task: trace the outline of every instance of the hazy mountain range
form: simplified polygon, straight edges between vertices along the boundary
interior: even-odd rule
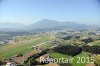
[[[7,22],[5,23],[0,23],[0,28],[4,28],[3,29],[7,28],[8,30],[8,28],[15,29],[20,29],[27,26],[25,26],[25,25],[17,23],[13,23]]]
[[[68,21],[64,22],[60,22],[55,20],[44,19],[42,20],[41,20],[37,22],[36,23],[31,25],[31,26],[33,29],[36,28],[87,28],[88,26],[89,25],[81,24],[77,23]]]
[[[73,28],[87,28],[90,26],[83,24],[81,24],[73,22],[68,21],[64,22],[60,22],[55,20],[54,20],[45,19],[41,20],[33,24],[26,26],[22,24],[14,23],[0,23],[0,28],[6,28],[17,29],[21,29],[34,30],[38,30],[36,29],[40,30],[47,29],[52,29],[50,30],[55,29],[60,29]]]

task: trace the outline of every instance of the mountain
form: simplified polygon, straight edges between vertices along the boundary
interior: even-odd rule
[[[0,29],[11,29],[9,30],[13,29],[17,29],[18,31],[18,29],[30,31],[35,31],[33,32],[38,31],[42,31],[55,30],[67,29],[72,28],[76,28],[74,29],[79,28],[87,28],[90,26],[83,24],[81,24],[73,22],[68,21],[64,22],[60,22],[55,20],[46,19],[42,19],[44,20],[41,20],[33,24],[27,26],[22,24],[16,23],[7,23],[9,22],[5,23],[0,23]]]
[[[35,30],[36,29],[42,29],[40,30],[45,29],[56,29],[54,30],[58,29],[62,29],[73,28],[88,28],[88,25],[82,24],[77,23],[68,21],[66,22],[61,22],[54,20],[45,19],[41,20],[35,23],[30,26],[31,28],[31,29]]]

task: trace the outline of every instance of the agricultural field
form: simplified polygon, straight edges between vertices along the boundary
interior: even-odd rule
[[[11,57],[16,55],[20,53],[24,54],[24,55],[30,51],[34,50],[29,48],[31,47],[39,44],[40,44],[48,40],[48,41],[53,39],[53,35],[44,35],[40,36],[36,38],[32,38],[28,40],[23,40],[16,42],[11,43],[13,44],[8,44],[4,46],[0,47],[0,60],[3,61],[10,58]]]
[[[86,66],[88,63],[89,65],[88,60],[87,58],[86,61],[87,62],[81,63],[83,62],[77,63],[79,59],[78,58],[78,57],[83,58],[81,57],[89,58],[90,61],[90,58],[88,54],[89,53],[83,52],[80,54],[76,56],[72,57],[68,55],[65,55],[60,53],[54,52],[55,53],[50,53],[50,57],[54,58],[58,58],[58,59],[63,57],[64,58],[73,59],[73,60],[70,64],[73,66]],[[60,63],[59,62],[59,64],[60,64]]]
[[[82,53],[76,56],[75,56],[73,61],[72,66],[86,66],[88,63],[89,65],[88,60],[90,60],[90,59],[89,55],[87,53],[83,52]],[[78,63],[79,58],[78,57],[82,58],[82,57],[86,58],[86,61],[82,63],[83,62]],[[88,57],[89,59],[87,59]]]
[[[95,63],[99,65],[100,66],[100,54],[96,55],[98,54],[93,54],[90,56],[94,57],[94,59]]]
[[[15,42],[12,42],[6,45],[0,47],[0,61],[4,61],[7,60],[12,57],[17,55],[18,54],[23,54],[23,56],[16,59],[16,61],[20,63],[21,62],[23,62],[22,64],[24,64],[24,63],[23,57],[27,57],[25,58],[24,59],[28,60],[26,59],[28,58],[32,55],[37,54],[42,52],[43,51],[39,51],[35,48],[39,47],[37,48],[41,49],[48,49],[52,50],[48,52],[49,56],[54,59],[54,58],[58,58],[58,59],[63,57],[64,58],[73,59],[72,62],[67,63],[73,66],[84,66],[88,65],[91,57],[88,52],[86,52],[79,49],[83,47],[81,46],[85,44],[86,43],[80,40],[82,39],[76,39],[72,37],[72,38],[68,40],[64,40],[65,38],[63,39],[55,38],[55,34],[51,33],[42,33],[44,34],[40,34],[36,36],[28,35],[29,36],[15,37]],[[88,42],[92,45],[96,45],[98,46],[100,42],[100,40],[95,40],[97,41]],[[100,61],[96,59],[97,57],[96,55],[95,60],[98,64],[99,62]],[[59,63],[55,63],[59,65],[64,64],[61,62]],[[78,62],[79,60],[79,56],[82,60],[80,60],[79,64]],[[58,51],[54,51],[54,50],[57,46],[58,49],[55,49]],[[73,53],[77,53],[78,51],[78,54],[74,55],[73,54]],[[63,48],[59,50],[59,47],[61,47]],[[59,51],[62,50],[64,51]],[[85,62],[84,60],[85,57]],[[64,53],[65,51],[65,55]],[[65,47],[67,48],[64,48]],[[83,52],[80,52],[81,51]],[[72,54],[69,54],[70,53]]]

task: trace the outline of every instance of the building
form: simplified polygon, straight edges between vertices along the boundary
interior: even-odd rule
[[[13,62],[9,62],[4,66],[17,66],[17,64]]]

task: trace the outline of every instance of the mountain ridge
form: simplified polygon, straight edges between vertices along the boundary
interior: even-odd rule
[[[57,29],[57,27],[70,28],[85,28],[86,27],[87,29],[88,25],[82,24],[77,23],[68,21],[62,22],[61,22],[54,20],[44,19],[42,20],[41,20],[31,25],[32,28],[51,28],[56,27]]]
[[[31,30],[44,30],[45,29],[54,30],[59,29],[57,30],[61,29],[74,28],[88,28],[89,26],[84,24],[80,24],[75,22],[67,21],[62,22],[55,20],[48,19],[44,19],[42,20],[41,20],[33,24],[27,26],[22,24],[14,23],[0,23],[0,28],[9,28],[18,29]]]

